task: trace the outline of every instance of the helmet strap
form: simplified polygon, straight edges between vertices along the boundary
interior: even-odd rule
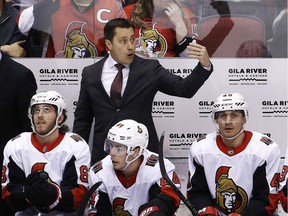
[[[42,137],[46,137],[52,134],[57,128],[62,128],[60,127],[64,124],[63,123],[59,125],[58,122],[58,120],[62,114],[58,114],[57,118],[56,119],[54,127],[46,134],[42,135],[38,134],[35,129],[34,124],[32,124],[33,133],[34,131],[38,136]]]
[[[129,151],[127,155],[125,160],[126,164],[127,165],[123,166],[125,167],[119,170],[124,170],[133,162],[139,158],[142,154],[141,152],[144,150],[140,148],[140,150],[138,154],[135,158],[130,161],[128,161],[128,157],[134,153],[134,151]]]
[[[221,134],[219,130],[220,129],[216,127],[217,129],[217,133],[223,138],[227,140],[233,140],[237,138],[244,130],[245,128],[245,123],[242,127],[242,128],[235,136],[231,137],[226,137]]]

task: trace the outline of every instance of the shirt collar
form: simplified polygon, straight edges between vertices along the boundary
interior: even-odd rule
[[[117,62],[113,59],[111,55],[109,55],[106,61],[108,68],[112,68],[116,65],[114,64],[118,64],[118,62]],[[128,64],[124,64],[125,68],[129,68],[131,66]]]
[[[107,64],[108,68],[113,68],[116,63],[117,65],[117,63],[111,56],[110,54],[107,59]]]

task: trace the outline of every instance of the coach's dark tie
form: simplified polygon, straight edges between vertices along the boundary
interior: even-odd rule
[[[118,70],[118,72],[115,77],[112,83],[110,91],[110,95],[112,100],[116,106],[119,106],[121,101],[121,95],[122,85],[123,77],[122,70],[125,66],[121,64],[115,64],[115,66]]]

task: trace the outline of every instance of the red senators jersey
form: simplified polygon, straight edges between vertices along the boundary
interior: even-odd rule
[[[270,138],[262,134],[255,132],[245,131],[245,138],[242,144],[235,148],[229,148],[224,145],[219,135],[212,133],[203,138],[193,143],[190,149],[189,156],[189,168],[190,176],[188,184],[188,196],[190,200],[197,208],[201,209],[207,206],[216,206],[221,215],[227,215],[231,213],[241,213],[245,212],[245,215],[253,215],[258,212],[262,215],[266,215],[269,211],[268,207],[270,204],[269,200],[277,195],[277,182],[275,178],[280,161],[280,150],[278,145]],[[203,196],[197,196],[200,190]]]
[[[114,0],[95,0],[89,7],[77,6],[73,0],[60,0],[60,8],[52,15],[52,38],[56,57],[74,58],[93,57],[101,56],[105,50],[104,35],[103,30],[106,23],[113,18],[124,17],[126,16],[119,2]]]
[[[97,163],[90,168],[89,177],[90,181],[89,182],[90,186],[101,180],[103,182],[98,189],[97,194],[92,204],[94,208],[90,208],[90,212],[97,212],[97,202],[102,205],[103,208],[112,208],[113,215],[138,215],[138,210],[141,205],[149,202],[149,195],[155,198],[159,196],[154,195],[150,189],[156,185],[161,188],[161,193],[164,193],[174,199],[173,205],[179,205],[180,200],[177,195],[167,183],[165,183],[160,171],[158,160],[158,155],[147,150],[145,150],[143,160],[138,171],[137,176],[134,176],[132,181],[124,182],[119,171],[114,171],[110,155],[106,156],[103,160]],[[180,181],[174,171],[175,167],[171,162],[165,159],[165,166],[169,177],[175,182],[176,186],[180,187]],[[108,200],[104,201],[98,193],[103,193],[108,195]]]
[[[173,50],[176,43],[176,33],[173,26],[168,17],[164,13],[164,16],[156,16],[151,19],[145,19],[144,22],[150,22],[151,24],[147,26],[147,28],[140,29],[135,27],[135,37],[139,39],[139,45],[136,49],[137,53],[141,55],[152,57],[173,57],[179,55]],[[188,30],[188,34],[192,34],[191,25],[196,23],[195,17],[189,8],[183,6],[182,10],[185,15],[185,19]],[[131,19],[131,16],[133,12],[134,4],[124,7],[125,12],[127,16],[127,19]],[[152,53],[148,54],[142,51],[148,49],[151,45]],[[139,37],[140,33],[142,36],[141,40]]]
[[[58,185],[62,192],[62,199],[68,199],[62,202],[68,204],[69,203],[73,206],[62,206],[66,209],[74,210],[79,206],[88,186],[88,174],[90,163],[90,153],[88,144],[78,135],[71,133],[61,134],[58,139],[52,143],[45,145],[39,143],[36,139],[35,133],[23,133],[18,136],[10,140],[5,147],[4,152],[4,158],[2,170],[2,198],[8,203],[13,203],[14,196],[11,196],[18,186],[23,187],[26,178],[32,171],[43,170],[49,174],[50,179]],[[22,215],[37,215],[38,210],[35,208],[29,208],[18,214]],[[60,212],[57,215],[72,215],[67,213]],[[17,206],[13,206],[13,208],[17,210]],[[56,215],[54,210],[51,214]],[[65,193],[70,195],[68,196],[64,196]]]

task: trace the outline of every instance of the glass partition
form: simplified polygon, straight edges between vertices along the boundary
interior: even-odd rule
[[[47,0],[43,1],[29,0],[12,0],[8,3],[20,10],[18,26],[21,32],[28,37],[29,49],[27,53],[28,57],[76,58],[99,57],[104,56],[107,52],[104,41],[103,29],[108,20],[118,17],[123,17],[131,20],[135,26],[136,44],[136,53],[146,57],[187,57],[184,41],[193,39],[206,47],[211,57],[228,58],[287,58],[287,0],[229,0],[225,1],[213,0],[112,0]]]

